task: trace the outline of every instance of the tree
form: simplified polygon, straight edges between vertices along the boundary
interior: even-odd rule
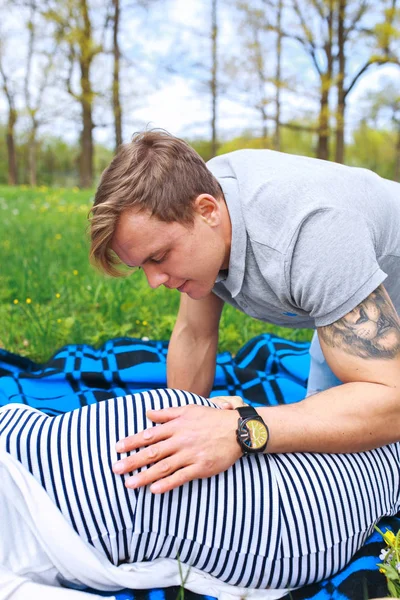
[[[394,157],[393,179],[400,183],[400,90],[391,82],[385,81],[381,90],[368,93],[366,99],[368,106],[366,113],[366,122],[370,121],[375,128],[381,124],[386,124],[389,129],[386,135],[386,143],[392,150]]]
[[[275,128],[273,140],[273,148],[278,151],[281,149],[281,135],[280,131],[281,111],[281,100],[282,78],[282,24],[283,0],[278,0],[277,4],[276,19],[276,60],[275,83]]]
[[[37,141],[38,130],[42,122],[39,114],[43,104],[43,99],[49,83],[49,77],[54,65],[54,60],[57,50],[57,42],[48,51],[40,53],[44,61],[40,71],[40,75],[34,74],[33,65],[33,61],[36,50],[37,34],[37,26],[38,6],[36,0],[28,0],[27,6],[29,10],[27,25],[28,34],[27,55],[24,83],[24,94],[26,110],[30,121],[30,126],[28,136],[28,164],[29,182],[31,186],[37,186],[37,153],[38,139]],[[32,87],[36,88],[35,99],[32,91]]]
[[[8,108],[8,112],[6,134],[6,141],[8,161],[8,181],[9,185],[16,185],[18,181],[17,159],[15,139],[15,128],[18,116],[15,98],[16,94],[15,85],[11,77],[6,70],[4,55],[4,41],[0,39],[0,74],[2,78],[3,85],[2,86],[5,97],[7,101]]]
[[[398,0],[390,0],[386,5],[386,0],[382,0],[379,6],[383,7],[383,13],[372,28],[363,26],[363,16],[369,16],[374,5],[367,0],[352,2],[348,0],[338,0],[337,31],[337,58],[338,62],[337,79],[337,100],[335,160],[340,163],[344,163],[344,134],[346,103],[349,95],[360,78],[373,66],[379,66],[390,62],[399,64],[399,60],[392,48],[393,42],[400,36],[396,23],[398,16],[396,4]],[[353,48],[357,44],[368,40],[373,44],[363,62],[349,72],[347,47],[351,44]]]
[[[297,16],[301,31],[300,35],[286,33],[285,35],[298,41],[303,47],[310,57],[314,68],[319,78],[319,92],[320,96],[319,103],[318,132],[317,157],[325,160],[329,160],[330,116],[330,108],[329,104],[330,94],[333,85],[334,63],[334,24],[336,4],[337,0],[308,0],[304,2],[293,0],[293,9]],[[310,24],[314,25],[313,30]]]
[[[259,114],[261,123],[261,133],[262,147],[267,148],[270,144],[268,128],[268,123],[271,119],[268,109],[272,102],[272,98],[271,89],[273,85],[273,78],[269,73],[267,67],[268,64],[267,39],[270,34],[266,31],[265,22],[265,16],[263,8],[241,2],[240,1],[239,8],[243,17],[240,27],[244,36],[241,59],[236,62],[236,68],[240,75],[235,77],[242,81],[246,90],[249,91],[254,99],[254,106]]]
[[[282,91],[289,93],[298,88],[298,81],[294,75],[288,84],[288,77],[283,77],[284,64],[283,57],[283,38],[289,35],[283,31],[284,0],[265,0],[246,2],[239,0],[238,8],[242,16],[240,24],[240,33],[243,39],[240,49],[240,57],[234,62],[235,74],[235,86],[237,87],[236,81],[240,81],[244,91],[251,95],[253,105],[260,115],[261,125],[261,138],[263,147],[272,147],[276,150],[281,150],[282,128],[300,131],[315,131],[315,127],[309,121],[308,116],[303,126],[301,117],[296,123],[293,117],[282,121]],[[271,122],[274,130],[270,132],[269,122]]]
[[[212,103],[211,126],[211,149],[212,157],[216,156],[218,147],[217,134],[217,109],[218,87],[218,49],[217,45],[218,37],[217,2],[217,0],[211,0],[211,44],[212,48],[211,57],[211,72],[210,87]]]
[[[122,111],[120,95],[120,58],[121,56],[119,44],[120,7],[120,0],[112,0],[113,6],[113,72],[112,95],[112,101],[114,120],[115,150],[122,144]]]
[[[93,106],[95,95],[91,80],[91,71],[95,57],[102,51],[101,46],[95,42],[89,8],[88,0],[53,0],[53,4],[46,14],[47,19],[55,23],[57,27],[56,39],[65,46],[69,65],[66,80],[66,88],[69,94],[79,103],[81,111],[80,154],[79,160],[80,182],[80,187],[91,187],[93,183]],[[80,83],[77,90],[73,79],[78,79]],[[75,78],[77,66],[79,75]]]

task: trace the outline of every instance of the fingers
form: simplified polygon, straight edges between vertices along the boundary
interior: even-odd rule
[[[237,396],[234,396],[230,398],[230,401],[234,409],[235,408],[245,406],[245,403],[241,397]]]
[[[134,476],[126,479],[126,486],[135,488],[150,485],[153,493],[162,493],[175,488],[193,479],[201,479],[224,471],[242,455],[234,433],[237,426],[237,415],[231,410],[217,410],[211,407],[190,405],[185,407],[164,409],[159,411],[150,411],[146,414],[152,420],[161,422],[157,425],[119,442],[117,446],[117,452],[126,452],[140,448],[140,451],[125,457],[113,465],[113,472],[120,475],[134,471]],[[235,396],[231,402],[236,405],[242,405],[242,400]],[[226,398],[218,398],[224,402]]]
[[[112,467],[113,472],[117,474],[123,474],[137,470],[147,465],[156,463],[172,453],[172,445],[167,441],[163,441],[156,443],[151,440],[151,445],[132,455],[117,461]]]
[[[167,478],[176,472],[178,473],[182,466],[182,461],[178,453],[174,455],[165,457],[164,459],[160,460],[149,468],[142,471],[125,480],[126,487],[134,489],[138,487],[149,485]]]
[[[151,421],[155,423],[166,423],[179,417],[184,412],[187,407],[183,406],[181,407],[173,407],[157,410],[148,410],[146,414]]]
[[[188,482],[199,477],[198,468],[194,465],[187,466],[179,469],[180,461],[176,461],[173,457],[169,457],[154,466],[132,477],[128,478],[125,482],[126,487],[133,489],[150,484],[150,492],[157,494],[167,492]]]
[[[129,436],[117,442],[116,447],[116,451],[119,453],[125,453],[146,446],[150,443],[152,444],[167,438],[169,436],[170,432],[168,428],[159,427],[155,428],[151,427],[131,436]],[[172,420],[179,417],[182,413],[183,407],[176,407],[159,410],[149,410],[146,414],[151,421],[155,423],[167,423]]]
[[[152,427],[136,434],[128,437],[124,439],[117,442],[116,447],[116,451],[119,453],[125,453],[141,448],[145,446],[159,442],[167,437],[167,433],[161,428]]]
[[[220,398],[214,398],[214,397],[209,400],[214,404],[218,406],[219,408],[227,410],[232,410],[233,408],[232,404],[227,399],[222,397]]]
[[[170,476],[157,481],[150,486],[150,491],[155,494],[164,493],[169,491],[199,477],[196,467],[194,465],[186,467],[175,472]]]
[[[238,408],[236,407],[244,406],[244,402],[242,398],[238,396],[223,396],[219,397],[213,397],[209,400],[221,408],[227,410],[232,410]]]

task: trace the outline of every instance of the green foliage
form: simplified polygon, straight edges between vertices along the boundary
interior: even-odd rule
[[[281,151],[296,154],[308,156],[315,156],[316,134],[311,131],[292,128],[287,128],[281,127]],[[264,140],[258,137],[254,137],[250,132],[244,132],[242,135],[225,142],[220,145],[218,151],[219,155],[238,150],[251,148],[256,149],[264,149]],[[267,147],[273,149],[272,137],[267,139]],[[312,125],[304,124],[305,128]],[[302,124],[298,124],[299,129]]]
[[[346,162],[348,165],[367,168],[372,170],[381,176],[390,179],[394,177],[395,159],[395,151],[396,137],[394,132],[387,130],[381,130],[373,129],[363,122],[360,127],[353,133],[353,143],[346,148]]]
[[[77,144],[70,144],[60,138],[48,136],[38,140],[37,149],[37,185],[71,187],[78,185],[79,175],[78,163],[80,150]],[[17,142],[17,149],[19,182],[27,185],[29,181],[28,166],[28,142],[23,135]],[[97,179],[113,157],[113,151],[101,145],[95,145],[94,162],[95,176]],[[7,181],[7,156],[5,143],[0,143],[0,185],[5,185]],[[0,140],[4,141],[6,132],[5,128],[0,126]]]
[[[2,254],[2,267],[0,277],[0,346],[40,362],[46,360],[58,348],[68,343],[87,343],[97,346],[112,337],[125,336],[163,340],[169,340],[174,324],[180,297],[178,292],[162,288],[155,290],[149,288],[142,272],[137,272],[126,278],[108,278],[97,272],[88,262],[87,214],[92,202],[93,191],[53,189],[44,186],[33,189],[21,186],[16,188],[0,187],[0,250]],[[253,320],[227,306],[222,317],[220,351],[228,350],[234,353],[252,336],[267,331],[272,331],[294,339],[310,339],[310,332],[278,329]]]
[[[188,140],[188,142],[198,153],[203,159],[203,160],[208,161],[212,156],[212,144],[210,140],[196,139],[192,140]]]
[[[220,155],[242,149],[259,149],[264,148],[264,144],[262,139],[254,136],[249,132],[244,132],[243,134],[228,141],[227,141],[219,146],[218,153]],[[268,140],[268,147],[272,148],[272,140]]]

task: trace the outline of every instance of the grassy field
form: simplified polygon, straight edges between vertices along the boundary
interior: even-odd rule
[[[48,189],[44,187],[33,189],[22,187],[0,187],[0,245],[2,260],[0,275],[0,347],[29,357],[40,362],[47,360],[56,349],[68,343],[87,343],[97,346],[109,338],[121,336],[168,340],[172,331],[179,302],[179,293],[165,289],[150,290],[141,271],[123,279],[106,278],[95,270],[88,262],[87,214],[91,205],[93,192],[70,189]],[[267,325],[249,318],[230,307],[225,307],[222,318],[219,350],[235,352],[250,338],[262,332],[272,332],[291,339],[303,340],[310,339],[312,332],[303,330],[289,330]]]

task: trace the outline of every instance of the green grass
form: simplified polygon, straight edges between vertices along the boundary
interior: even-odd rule
[[[163,340],[170,338],[179,302],[179,293],[163,288],[151,291],[142,272],[123,279],[108,278],[99,273],[88,263],[87,215],[93,198],[93,192],[74,189],[50,189],[43,187],[33,189],[22,187],[0,187],[0,248],[2,260],[0,272],[0,346],[10,351],[24,355],[40,362],[47,360],[56,349],[68,343],[87,343],[97,346],[112,337],[125,336]],[[311,339],[311,331],[285,329],[258,322],[227,306],[222,315],[219,350],[235,353],[249,339],[263,332],[272,332],[290,339],[303,340]]]

